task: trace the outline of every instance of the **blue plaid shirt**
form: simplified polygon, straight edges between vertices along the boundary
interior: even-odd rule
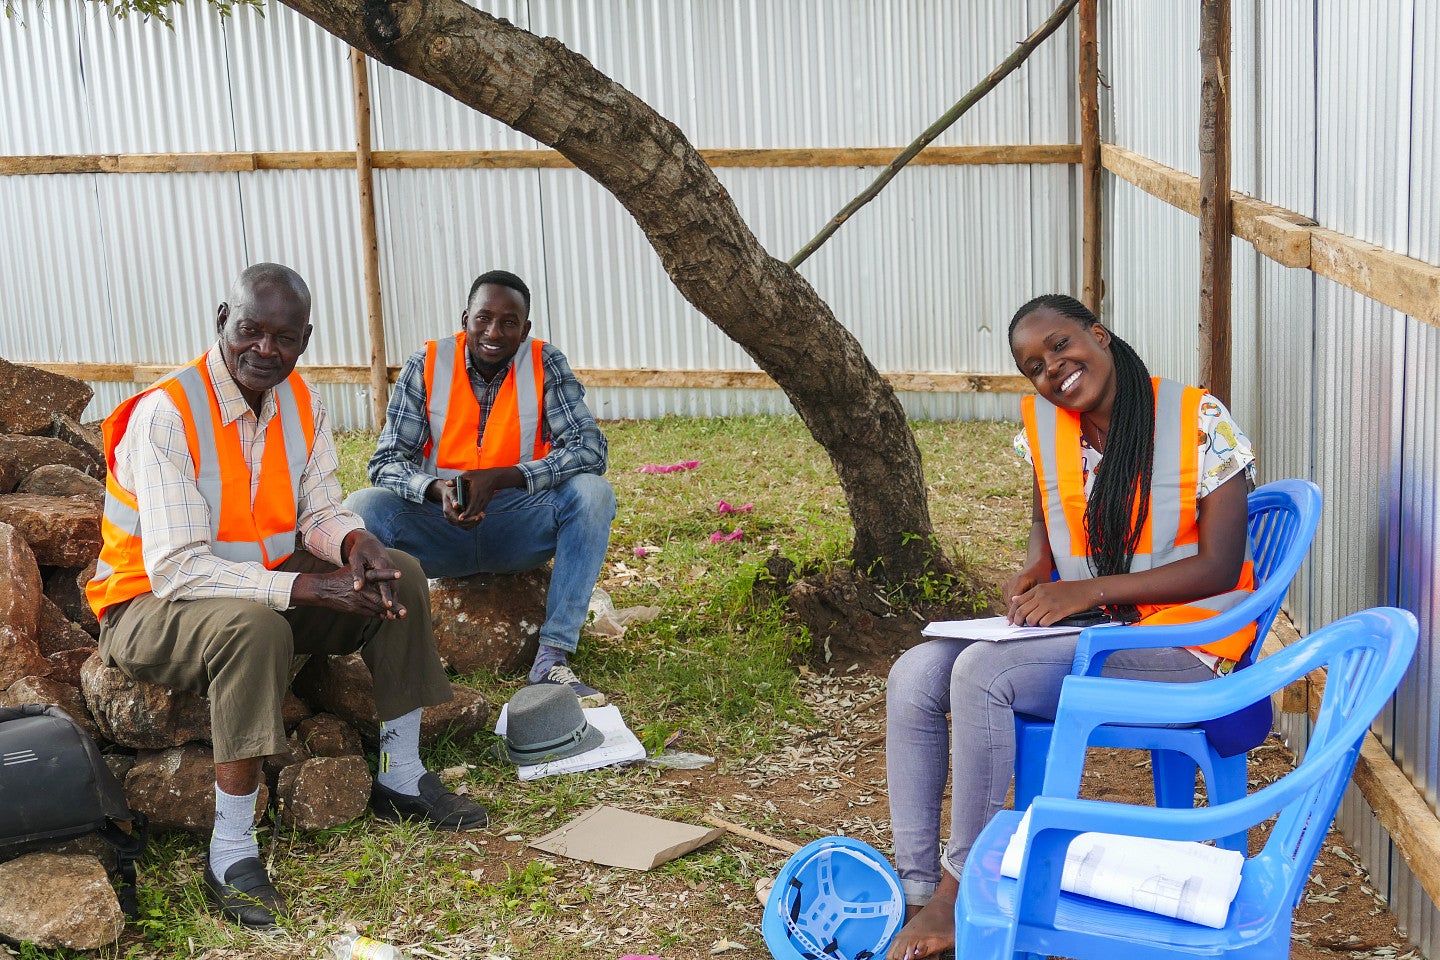
[[[547,341],[541,348],[545,380],[542,435],[552,448],[543,459],[518,464],[530,494],[549,489],[580,473],[604,474],[607,468],[607,441],[584,401],[584,391],[561,351]],[[386,420],[367,470],[371,484],[390,489],[411,502],[422,502],[435,477],[422,467],[424,445],[431,439],[424,378],[425,352],[423,348],[407,358],[390,397]],[[479,445],[492,405],[505,376],[502,372],[486,383],[476,370],[467,351],[465,360],[468,379],[481,408]]]

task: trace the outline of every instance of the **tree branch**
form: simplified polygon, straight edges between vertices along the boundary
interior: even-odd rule
[[[1033,51],[1061,26],[1079,0],[1064,0],[1047,20],[1019,45],[1017,49],[890,162],[874,181],[835,215],[817,235],[788,260],[790,267],[798,267],[823,244],[857,211],[871,200],[923,149],[967,112],[1007,76],[1027,60]]]

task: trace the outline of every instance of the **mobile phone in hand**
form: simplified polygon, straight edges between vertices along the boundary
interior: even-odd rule
[[[457,513],[463,512],[465,507],[466,493],[466,485],[463,477],[457,476],[454,480],[454,499],[455,509]]]
[[[1056,622],[1053,626],[1062,626],[1085,627],[1111,623],[1111,618],[1102,608],[1092,608],[1066,616]]]

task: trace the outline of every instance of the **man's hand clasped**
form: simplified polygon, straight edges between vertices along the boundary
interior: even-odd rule
[[[406,616],[407,609],[396,601],[393,583],[402,576],[401,571],[393,565],[384,547],[376,537],[362,529],[353,531],[345,539],[345,564],[326,574],[302,574],[298,576],[292,589],[292,602],[298,605],[320,606],[339,611],[387,620],[396,620]]]

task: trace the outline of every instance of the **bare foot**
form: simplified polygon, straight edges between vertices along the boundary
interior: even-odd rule
[[[911,918],[907,909],[908,921],[896,936],[887,953],[886,960],[917,960],[955,947],[954,911],[958,890],[958,882],[946,872],[930,901]]]

